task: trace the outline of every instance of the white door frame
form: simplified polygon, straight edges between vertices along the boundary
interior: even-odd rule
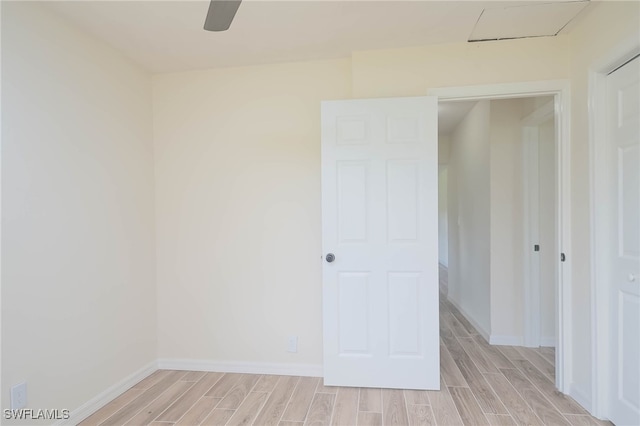
[[[606,89],[606,76],[640,53],[640,41],[634,37],[624,41],[599,60],[593,63],[589,69],[589,143],[590,154],[591,236],[591,322],[592,402],[591,413],[598,418],[606,418],[608,413],[608,392],[610,387],[609,374],[609,304],[610,300],[608,288],[610,266],[608,261],[611,250],[608,237],[610,213],[607,203],[609,188],[607,187],[609,168]]]
[[[557,271],[556,319],[556,387],[565,394],[569,392],[569,387],[572,382],[571,374],[572,346],[572,317],[571,296],[572,290],[571,267],[571,245],[570,164],[570,105],[570,84],[568,80],[540,81],[474,86],[435,88],[429,90],[428,95],[438,96],[440,100],[471,100],[516,98],[540,96],[554,96],[554,106],[556,122],[556,162],[557,180],[556,221],[559,231],[557,235],[557,252],[565,254],[566,260]]]
[[[522,133],[523,220],[523,255],[524,313],[523,321],[524,329],[524,345],[528,347],[539,347],[541,343],[541,297],[539,252],[533,252],[533,244],[539,244],[539,170],[538,166],[539,156],[539,125],[554,117],[555,111],[553,99],[521,120]],[[560,230],[556,228],[556,234]]]

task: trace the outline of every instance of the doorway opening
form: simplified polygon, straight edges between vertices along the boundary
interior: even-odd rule
[[[556,239],[555,164],[555,123],[553,97],[538,97],[459,102],[443,102],[440,107],[439,124],[439,207],[440,261],[442,271],[449,271],[448,231],[450,222],[453,241],[451,248],[453,279],[452,295],[448,294],[448,285],[443,287],[443,292],[451,302],[468,315],[492,344],[516,346],[555,348],[555,272],[559,257],[554,243]],[[477,292],[490,293],[490,300],[481,300]],[[489,252],[480,253],[488,240]],[[448,183],[449,165],[452,173],[452,183]]]
[[[440,109],[461,106],[465,123],[454,136],[444,136],[439,143],[440,177],[444,177],[446,184],[440,181],[439,190],[446,186],[446,208],[440,207],[440,219],[446,209],[447,226],[440,225],[441,251],[447,245],[447,257],[440,256],[440,264],[447,267],[446,299],[465,320],[455,317],[460,324],[470,323],[490,345],[547,347],[530,357],[553,376],[556,388],[567,394],[571,344],[569,336],[571,312],[568,304],[571,280],[568,252],[570,239],[568,193],[569,161],[568,114],[568,89],[565,81],[431,89],[428,94],[440,97]],[[530,154],[535,149],[537,156],[533,164]],[[532,263],[530,256],[537,256],[538,263]],[[532,200],[531,189],[537,190]],[[491,167],[501,163],[501,168]],[[501,310],[493,307],[507,307]]]

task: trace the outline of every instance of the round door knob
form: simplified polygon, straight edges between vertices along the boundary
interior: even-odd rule
[[[628,276],[628,281],[630,282],[634,282],[636,280],[636,276],[634,274],[630,273]]]
[[[332,253],[328,253],[326,256],[326,261],[330,263],[334,261],[335,259],[335,255]]]

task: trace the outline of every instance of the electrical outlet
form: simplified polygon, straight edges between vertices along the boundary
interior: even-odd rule
[[[288,344],[287,351],[292,353],[296,353],[298,350],[297,345],[298,347],[298,337],[296,336],[289,336],[288,340]]]
[[[18,384],[11,387],[11,409],[18,410],[26,407],[27,403],[27,386],[26,381],[22,383]]]

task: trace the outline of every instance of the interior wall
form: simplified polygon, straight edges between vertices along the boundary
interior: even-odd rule
[[[350,98],[350,61],[343,60],[272,65],[159,75],[154,77],[154,128],[155,132],[159,334],[159,358],[239,362],[318,365],[322,363],[322,341],[320,101]],[[298,353],[287,353],[287,338],[291,335],[298,336]]]
[[[448,168],[446,164],[440,164],[438,167],[438,218],[439,222],[438,225],[439,263],[445,266],[448,266],[448,199],[447,195],[448,177]]]
[[[541,346],[555,346],[556,336],[556,296],[557,290],[555,285],[559,255],[556,248],[556,186],[555,121],[553,118],[539,125],[539,201],[540,207],[539,211],[540,277],[540,301],[541,321],[540,328]]]
[[[523,210],[522,147],[522,130],[521,126],[523,99],[490,100],[491,111],[489,127],[490,137],[490,202],[491,226],[490,235],[491,307],[491,336],[494,341],[499,341],[503,344],[521,344],[523,336],[523,313],[524,309],[523,290],[523,240],[524,236],[523,223],[524,214]]]
[[[473,323],[477,324],[487,336],[490,331],[490,187],[490,140],[489,136],[490,108],[490,101],[479,101],[454,130],[451,136],[448,177],[449,267],[449,298]]]
[[[571,391],[573,396],[587,407],[591,405],[591,266],[590,256],[591,248],[589,166],[589,114],[588,110],[589,82],[588,74],[591,67],[623,46],[627,49],[633,45],[637,46],[640,38],[640,2],[608,1],[601,2],[586,16],[580,22],[569,36],[569,46],[571,93],[571,210],[572,233],[571,251],[568,255],[572,256],[572,313],[571,322],[573,326],[572,333],[573,346]]]
[[[438,165],[444,165],[448,164],[449,160],[449,150],[451,135],[449,134],[438,134]]]
[[[26,380],[29,408],[76,408],[156,359],[156,330],[151,85],[150,76],[108,46],[71,27],[39,5],[28,2],[2,2],[2,304],[2,408],[9,408],[9,387]]]

